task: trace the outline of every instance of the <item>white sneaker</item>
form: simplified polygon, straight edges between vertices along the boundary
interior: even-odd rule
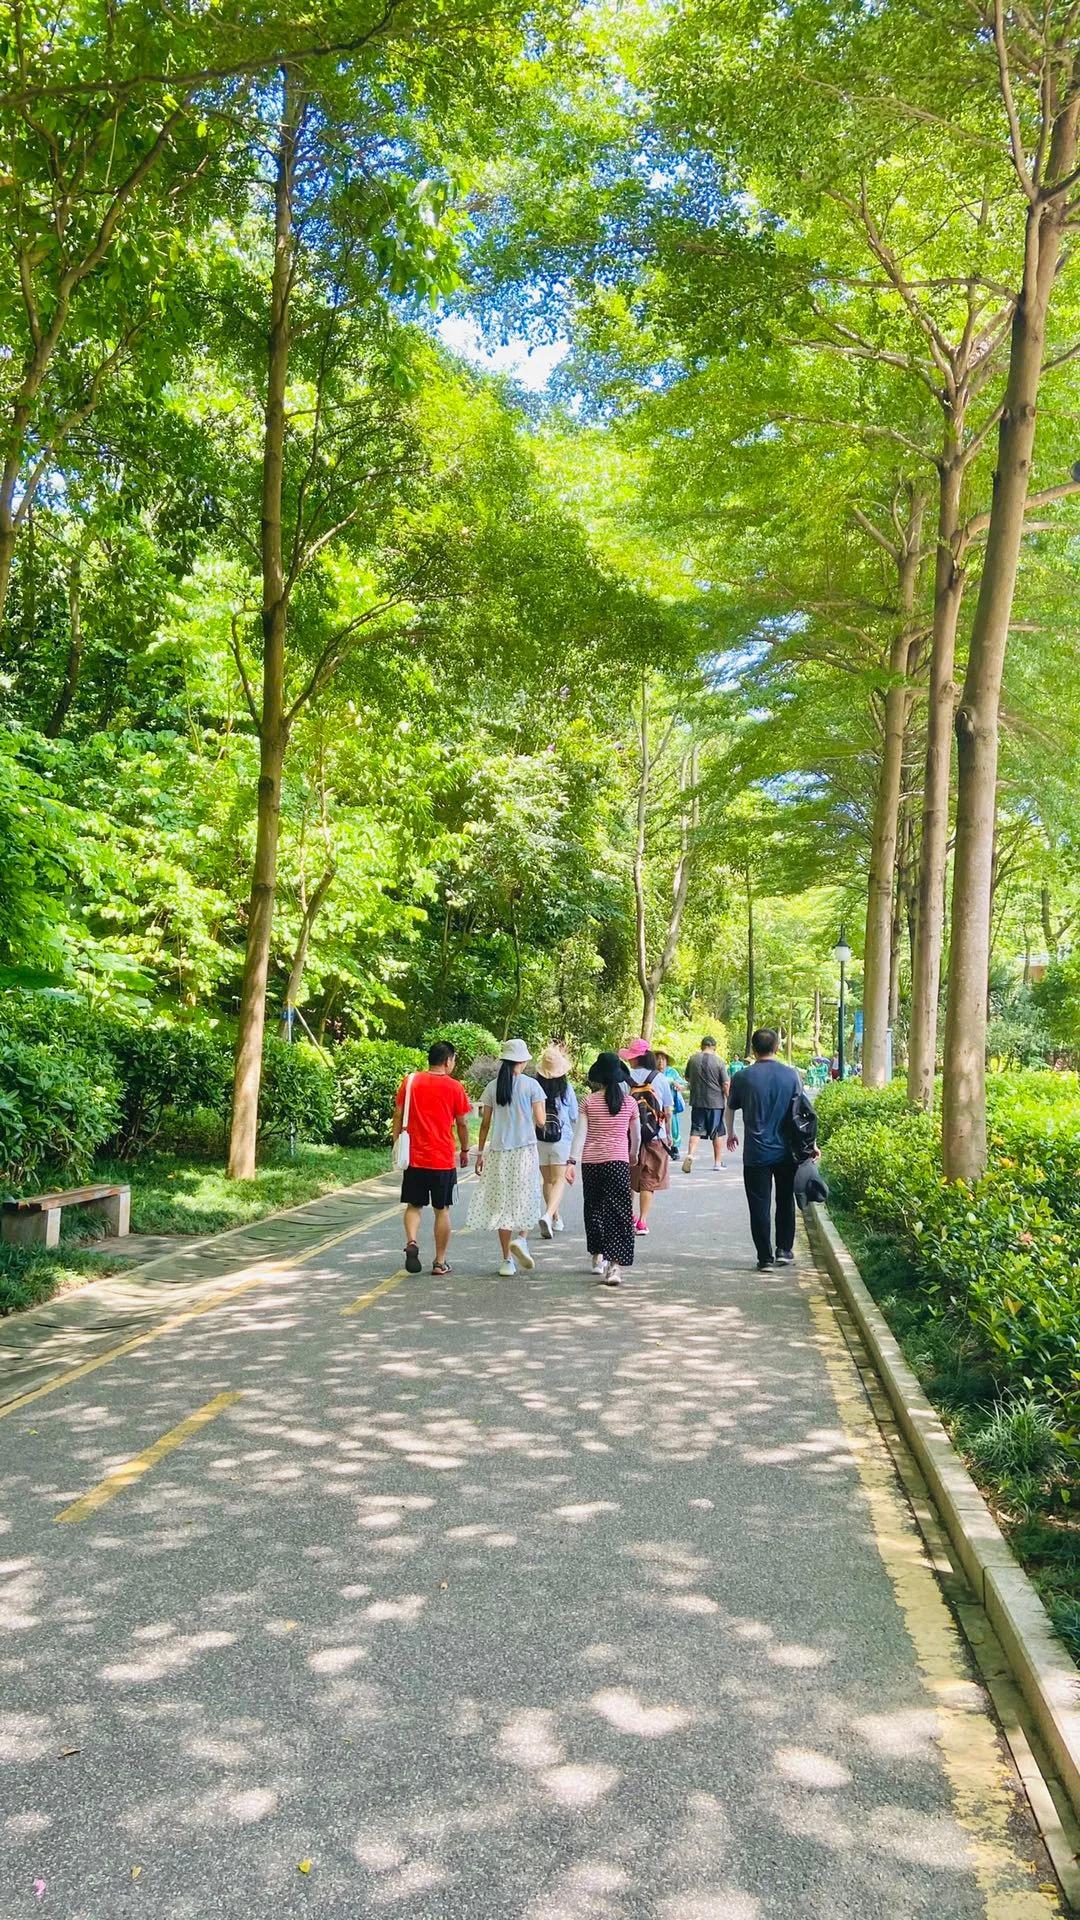
[[[522,1236],[511,1241],[511,1253],[515,1256],[524,1270],[532,1270],[535,1266],[535,1261],[528,1248],[526,1237]]]
[[[591,1271],[594,1276],[599,1277],[603,1275],[606,1263],[603,1254],[595,1254],[592,1259]]]
[[[601,1277],[601,1283],[608,1287],[618,1287],[621,1283],[621,1272],[618,1264],[612,1263],[606,1267]]]
[[[564,1223],[560,1215],[554,1216],[552,1224],[556,1233],[562,1233],[564,1230]]]
[[[550,1241],[553,1237],[553,1224],[550,1215],[546,1214],[541,1214],[539,1222],[539,1227],[542,1238],[546,1241]]]
[[[514,1259],[509,1257],[500,1264],[498,1271],[500,1277],[513,1277],[517,1272],[517,1267]]]

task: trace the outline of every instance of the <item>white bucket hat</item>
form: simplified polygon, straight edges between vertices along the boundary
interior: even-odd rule
[[[516,1038],[505,1041],[500,1050],[500,1059],[517,1064],[525,1064],[531,1059],[530,1049],[521,1038]]]

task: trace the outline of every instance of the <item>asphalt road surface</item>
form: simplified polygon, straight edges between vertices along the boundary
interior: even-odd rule
[[[401,1228],[387,1220],[15,1412],[0,1428],[0,1914],[83,1920],[382,1916],[394,1920],[1039,1920],[1059,1911],[1038,1842],[807,1256],[796,1271],[755,1274],[738,1172],[715,1175],[703,1162],[659,1200],[632,1279],[616,1294],[588,1276],[575,1199],[567,1232],[515,1281],[497,1279],[494,1237],[456,1234],[451,1279],[399,1278]]]

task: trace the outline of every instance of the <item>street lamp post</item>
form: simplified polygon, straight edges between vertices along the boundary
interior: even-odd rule
[[[838,1047],[837,1051],[839,1079],[842,1084],[845,1074],[845,1029],[846,1019],[845,1004],[846,968],[852,957],[852,951],[847,943],[844,927],[841,926],[838,942],[833,950],[833,957],[839,964],[840,978],[838,1018]]]

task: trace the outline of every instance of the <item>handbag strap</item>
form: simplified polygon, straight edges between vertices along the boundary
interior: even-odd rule
[[[410,1073],[407,1077],[403,1106],[402,1125],[402,1131],[408,1131],[412,1086],[415,1075]]]

